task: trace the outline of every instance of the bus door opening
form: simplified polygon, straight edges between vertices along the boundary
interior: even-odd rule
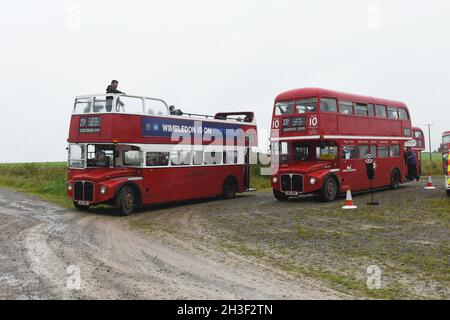
[[[245,140],[245,150],[244,169],[244,191],[250,191],[250,141],[249,137],[246,137]]]

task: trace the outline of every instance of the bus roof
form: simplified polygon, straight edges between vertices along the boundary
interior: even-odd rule
[[[339,100],[350,100],[353,102],[368,103],[384,105],[386,106],[401,107],[408,109],[406,105],[402,102],[398,101],[371,97],[335,91],[326,89],[318,88],[301,88],[299,89],[295,89],[284,92],[278,95],[275,100],[276,102],[281,101],[292,100],[304,98],[321,97],[326,97],[335,98]]]

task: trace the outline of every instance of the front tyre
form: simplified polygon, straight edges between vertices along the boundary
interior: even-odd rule
[[[288,196],[282,192],[279,191],[275,189],[273,189],[273,194],[275,198],[279,201],[284,202],[282,201],[286,201],[288,200]]]
[[[79,205],[76,201],[73,201],[73,204],[76,209],[80,211],[86,211],[91,207],[89,206]]]
[[[223,187],[223,198],[226,199],[231,199],[235,197],[237,190],[237,184],[234,178],[230,177],[228,177],[225,181]]]
[[[333,177],[327,177],[320,191],[320,197],[323,202],[330,202],[335,201],[339,193],[338,190],[338,185],[337,180]]]
[[[133,189],[130,187],[126,186],[121,189],[118,194],[116,198],[115,203],[116,213],[119,215],[123,216],[127,216],[131,214],[134,210],[136,207],[136,196]]]

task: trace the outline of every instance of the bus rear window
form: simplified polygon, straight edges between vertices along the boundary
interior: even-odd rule
[[[293,101],[288,101],[286,102],[279,102],[275,104],[275,115],[282,115],[293,114],[295,110],[295,105]]]
[[[405,108],[399,108],[398,111],[399,119],[406,120],[410,119],[409,118],[408,113]]]

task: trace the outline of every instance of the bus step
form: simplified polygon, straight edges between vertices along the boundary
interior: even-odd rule
[[[255,192],[258,190],[253,188],[247,188],[249,189],[245,189],[244,192]]]

